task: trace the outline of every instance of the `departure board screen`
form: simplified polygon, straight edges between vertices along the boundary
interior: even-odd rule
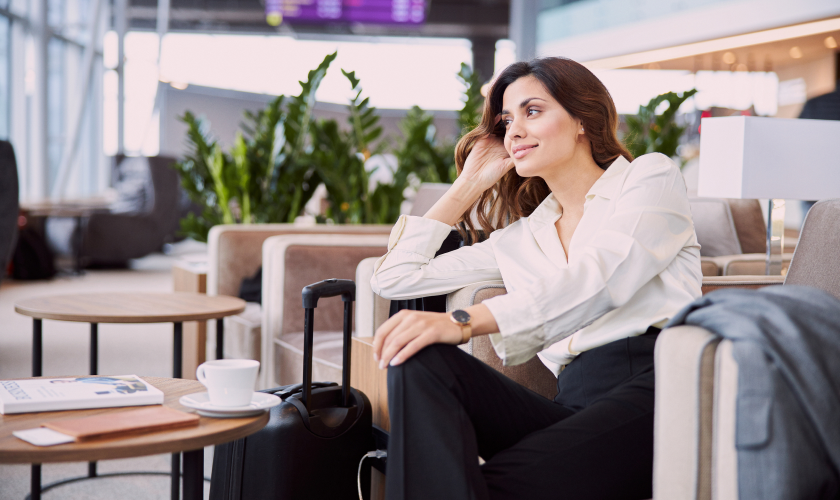
[[[422,24],[425,20],[425,0],[266,0],[266,14],[268,23],[272,25],[278,25],[282,22],[319,23],[343,23],[394,24],[415,25]]]

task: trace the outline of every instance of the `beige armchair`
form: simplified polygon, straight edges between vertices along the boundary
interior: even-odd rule
[[[764,273],[766,242],[766,225],[758,200],[749,200],[693,197],[689,199],[698,241],[701,246],[701,268],[704,276],[758,275]],[[785,245],[791,253],[797,238],[788,238],[792,246]],[[784,267],[789,263],[789,256],[786,256]]]
[[[261,387],[268,387],[302,382],[303,363],[303,333],[304,311],[302,307],[301,291],[304,286],[329,278],[354,279],[359,263],[367,258],[381,256],[387,251],[388,235],[309,234],[272,236],[263,243],[263,279],[262,283],[263,297],[261,343]],[[342,361],[342,349],[343,303],[339,300],[322,300],[319,304],[314,316],[313,380],[341,381]],[[357,303],[354,315],[358,323],[361,316]]]
[[[235,225],[219,225],[211,228],[208,238],[208,258],[207,295],[223,295],[238,296],[243,278],[253,276],[262,265],[262,245],[266,239],[273,236],[298,234],[303,235],[337,234],[352,235],[389,235],[391,227],[386,225],[342,225],[256,224],[239,224]],[[225,334],[224,351],[227,358],[240,358],[261,359],[261,333],[262,307],[256,303],[249,303],[242,314],[224,319]],[[209,333],[207,349],[210,354],[215,352],[216,336]],[[210,323],[207,328],[215,329],[215,324]]]
[[[732,342],[719,338],[702,328],[681,326],[663,331],[656,346],[656,406],[655,429],[654,498],[666,500],[698,499],[738,500],[737,456],[735,445],[735,432],[738,366],[732,355]],[[784,284],[816,286],[840,298],[840,269],[837,264],[840,253],[840,199],[817,202],[808,214]],[[768,282],[780,283],[779,277],[765,277]],[[738,280],[733,278],[730,286],[736,286]]]

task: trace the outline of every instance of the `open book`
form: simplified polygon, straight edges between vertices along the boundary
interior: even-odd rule
[[[83,377],[65,378],[50,378],[15,380],[0,380],[0,414],[7,414],[61,410],[162,404],[164,400],[164,393],[135,375],[103,376],[92,375]]]

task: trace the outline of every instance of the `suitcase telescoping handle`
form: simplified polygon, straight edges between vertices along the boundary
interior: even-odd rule
[[[307,409],[311,396],[314,319],[314,310],[317,306],[318,300],[322,297],[332,297],[341,295],[344,305],[343,346],[342,389],[342,401],[344,407],[349,407],[350,385],[350,359],[352,320],[352,304],[355,299],[355,283],[351,280],[337,279],[333,278],[305,286],[302,291],[303,306],[305,310],[304,331],[304,366],[302,402]]]

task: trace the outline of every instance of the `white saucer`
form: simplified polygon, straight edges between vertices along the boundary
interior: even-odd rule
[[[201,392],[182,396],[178,401],[183,405],[189,408],[195,409],[199,415],[210,417],[223,418],[233,418],[251,416],[257,415],[281,403],[282,399],[272,394],[257,392],[252,393],[251,403],[245,406],[231,407],[216,406],[211,403],[207,392]]]

